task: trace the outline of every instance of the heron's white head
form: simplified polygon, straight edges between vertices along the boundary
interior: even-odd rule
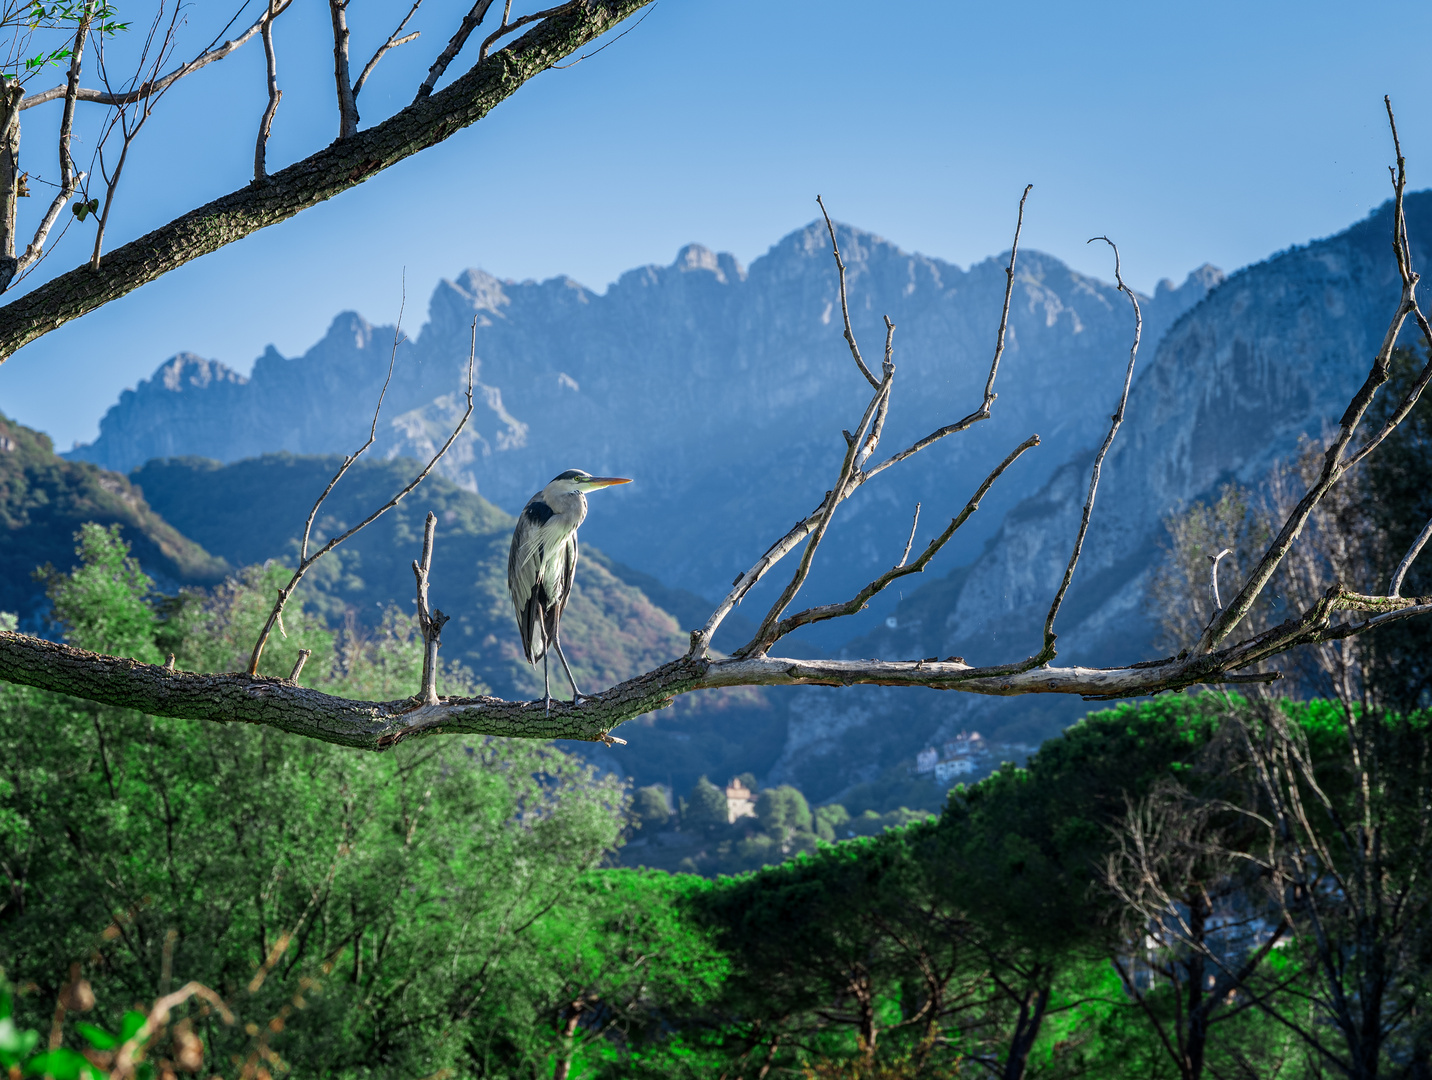
[[[630,479],[617,477],[595,477],[582,470],[572,469],[559,474],[544,489],[541,496],[543,501],[558,512],[567,512],[576,504],[585,505],[584,493],[619,484],[631,483]]]

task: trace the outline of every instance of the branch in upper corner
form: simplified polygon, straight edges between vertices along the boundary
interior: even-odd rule
[[[131,104],[151,95],[161,93],[175,82],[218,60],[222,60],[249,41],[255,34],[260,33],[269,16],[265,14],[238,37],[217,46],[213,43],[197,56],[164,76],[147,82],[131,90],[117,94],[110,92],[74,87],[75,100],[112,106]],[[21,104],[23,110],[69,96],[70,90],[66,84],[26,97]],[[274,11],[275,17],[287,10],[294,0],[278,0]]]
[[[1119,253],[1116,245],[1106,235],[1090,239],[1089,244],[1101,239],[1113,249],[1115,258],[1115,276],[1118,290],[1128,295],[1134,310],[1135,323],[1133,339],[1121,395],[1117,408],[1111,419],[1111,427],[1094,460],[1087,496],[1083,507],[1081,521],[1063,578],[1049,609],[1043,632],[1044,644],[1040,654],[1046,662],[1054,656],[1054,624],[1078,563],[1091,519],[1104,459],[1115,438],[1124,418],[1142,331],[1142,312],[1136,296],[1122,281]]]

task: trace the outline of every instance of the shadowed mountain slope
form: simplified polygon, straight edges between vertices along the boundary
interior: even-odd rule
[[[50,437],[0,416],[0,611],[16,613],[27,632],[41,632],[40,618],[47,605],[44,583],[34,580],[35,568],[48,563],[64,571],[76,565],[73,535],[85,522],[121,525],[122,535],[145,570],[168,589],[182,584],[209,585],[221,580],[229,567],[175,529],[146,503],[141,492],[122,476],[85,462],[70,462],[54,454]]]

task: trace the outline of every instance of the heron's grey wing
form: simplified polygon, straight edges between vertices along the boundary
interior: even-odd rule
[[[574,585],[575,571],[578,559],[578,547],[577,534],[574,530],[570,535],[565,545],[561,583],[561,594],[556,603],[558,619],[560,618],[570,597]]]
[[[508,576],[509,593],[517,620],[526,658],[534,664],[546,651],[545,614],[549,598],[541,580],[541,565],[544,552],[543,519],[540,513],[532,514],[530,503],[520,516],[514,531],[509,557]]]

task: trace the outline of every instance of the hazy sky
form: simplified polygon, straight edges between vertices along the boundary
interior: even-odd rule
[[[1414,46],[1432,37],[1432,5],[1379,3],[1001,4],[914,0],[659,0],[640,27],[578,66],[541,75],[481,123],[322,206],[201,260],[31,345],[0,367],[0,411],[51,433],[61,449],[93,437],[105,408],[170,355],[188,349],[245,371],[269,342],[288,356],[306,351],[341,309],[391,323],[406,272],[409,327],[418,330],[434,283],[471,265],[517,280],[566,274],[598,290],[632,266],[667,262],[690,240],[751,260],[815,216],[819,192],[835,216],[909,248],[965,265],[1006,249],[1021,185],[1033,181],[1025,242],[1107,279],[1108,255],[1083,240],[1104,232],[1120,241],[1127,279],[1145,291],[1208,260],[1228,270],[1345,227],[1387,198],[1390,148],[1380,99],[1393,95],[1414,188],[1432,186],[1432,76]],[[110,224],[110,248],[250,179],[254,130],[266,99],[258,42],[171,90],[136,143]],[[283,97],[269,159],[278,168],[326,144],[336,133],[326,3],[300,0],[276,28]],[[428,0],[416,23],[425,33],[385,61],[359,103],[367,124],[405,105],[468,0]],[[355,55],[366,56],[409,6],[407,0],[354,0]],[[22,165],[41,176],[53,175],[53,105],[24,113]],[[182,54],[197,48],[232,9],[220,0],[191,5]],[[59,273],[84,260],[93,226],[76,223],[43,272]],[[120,0],[120,11],[140,22],[153,3]]]

